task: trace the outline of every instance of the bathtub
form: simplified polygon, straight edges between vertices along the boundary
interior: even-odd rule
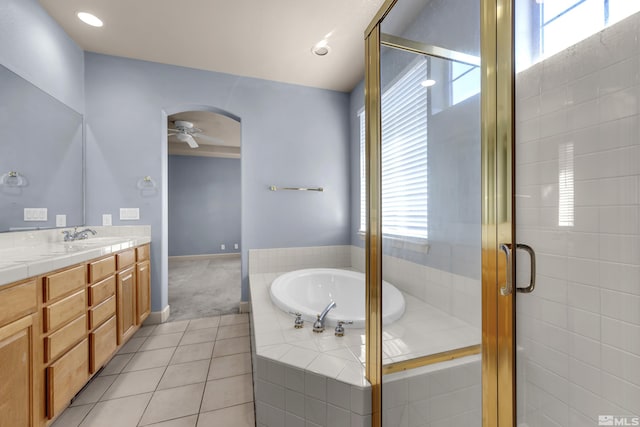
[[[336,307],[329,312],[325,319],[325,326],[335,326],[338,321],[353,321],[352,328],[365,328],[365,275],[359,272],[329,268],[313,268],[293,271],[279,276],[272,284],[270,290],[271,299],[276,306],[285,312],[300,312],[305,321],[314,322],[318,314],[332,301],[336,301]],[[402,317],[405,310],[405,301],[401,292],[391,284],[383,281],[383,324],[390,324]]]

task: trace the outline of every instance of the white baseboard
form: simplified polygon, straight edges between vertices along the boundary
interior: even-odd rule
[[[144,324],[150,325],[163,323],[167,321],[170,315],[170,306],[168,305],[161,311],[151,312],[145,321]]]
[[[241,301],[239,304],[239,313],[250,313],[250,303],[247,301]]]
[[[240,258],[241,254],[239,253],[223,253],[219,254],[206,254],[196,255],[174,256],[168,256],[169,261],[191,261],[221,258]]]

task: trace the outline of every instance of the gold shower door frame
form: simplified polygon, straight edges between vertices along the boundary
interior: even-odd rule
[[[515,423],[515,350],[514,295],[500,295],[500,289],[508,279],[513,283],[515,264],[507,271],[505,260],[499,249],[501,244],[514,244],[513,163],[514,72],[513,59],[513,29],[512,0],[481,0],[481,99],[482,225],[482,344],[384,366],[382,362],[382,237],[381,210],[381,120],[380,49],[386,37],[381,34],[381,24],[398,0],[386,0],[365,32],[365,98],[366,140],[365,147],[367,204],[366,208],[367,226],[365,251],[366,255],[366,375],[372,390],[372,427],[382,427],[382,377],[386,374],[481,352],[482,356],[482,415],[483,427],[513,427]],[[397,39],[392,47],[417,52],[415,46]]]

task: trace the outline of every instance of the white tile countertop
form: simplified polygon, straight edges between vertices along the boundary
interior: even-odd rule
[[[151,241],[150,226],[126,226],[122,227],[86,227],[98,231],[95,236],[90,234],[88,239],[64,242],[61,229],[6,233],[0,235],[0,286],[43,274],[126,249],[145,244]]]

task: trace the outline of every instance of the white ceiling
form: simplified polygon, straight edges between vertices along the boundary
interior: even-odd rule
[[[38,0],[47,11],[84,50],[100,53],[309,86],[348,92],[364,77],[364,31],[383,2],[379,0],[134,0]],[[89,11],[105,21],[103,28],[92,28],[76,18],[77,11]],[[332,51],[322,58],[311,54],[311,46],[326,38]]]

